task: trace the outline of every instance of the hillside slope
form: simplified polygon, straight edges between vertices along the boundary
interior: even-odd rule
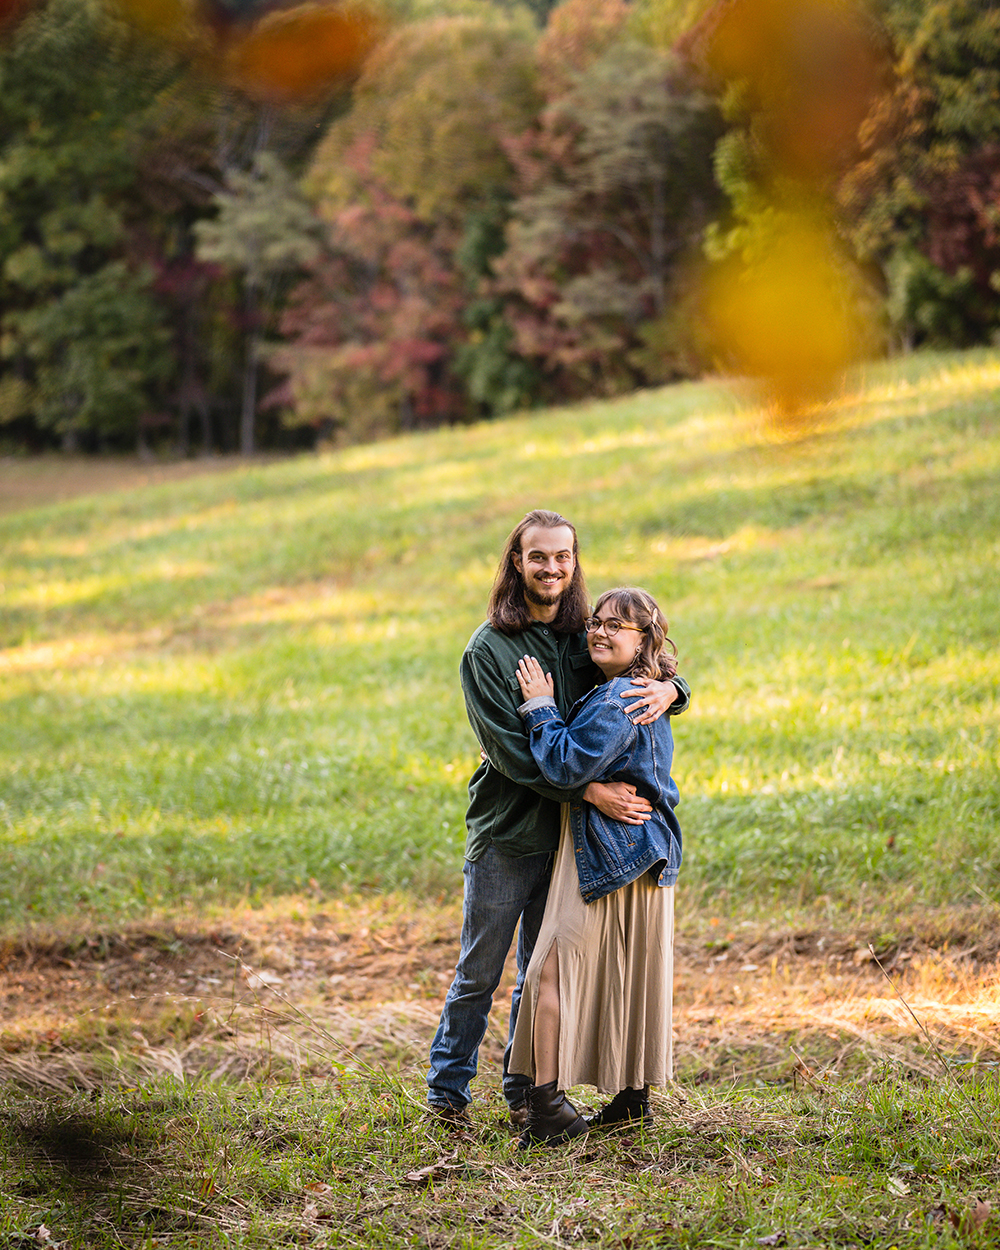
[[[502,538],[528,507],[555,507],[577,523],[591,591],[622,582],[645,584],[664,604],[695,699],[675,731],[685,844],[684,907],[757,917],[819,911],[846,916],[969,903],[1000,893],[997,624],[1000,619],[1000,355],[976,353],[916,359],[870,370],[857,394],[830,408],[824,430],[781,444],[718,387],[687,385],[563,411],[431,434],[24,511],[0,519],[0,880],[0,925],[17,929],[29,919],[111,920],[347,887],[409,890],[452,897],[459,890],[465,786],[478,754],[463,714],[456,670],[464,641],[481,619]]]

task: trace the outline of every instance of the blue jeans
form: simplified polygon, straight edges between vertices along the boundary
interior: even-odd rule
[[[465,861],[463,919],[459,962],[430,1051],[430,1067],[427,1077],[429,1103],[464,1108],[472,1099],[469,1082],[477,1073],[478,1049],[486,1032],[493,995],[499,983],[519,918],[520,922],[517,949],[517,978],[512,997],[508,1037],[503,1066],[503,1093],[512,1107],[524,1100],[531,1082],[527,1076],[508,1074],[510,1041],[518,1011],[524,977],[539,931],[547,897],[553,857],[550,852],[515,858],[505,856],[491,846],[476,862]]]

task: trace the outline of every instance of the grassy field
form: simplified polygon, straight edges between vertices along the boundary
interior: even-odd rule
[[[2,1128],[0,1158],[11,1164],[13,1142],[33,1155],[34,1173],[19,1186],[19,1197],[44,1195],[50,1204],[41,1228],[54,1239],[83,1224],[90,1232],[54,1243],[69,1246],[126,1246],[595,1247],[924,1247],[996,1246],[996,1225],[983,1186],[996,1190],[996,1139],[947,1089],[900,1090],[898,1080],[887,1077],[847,1091],[817,1087],[783,1098],[740,1093],[725,1100],[699,1091],[660,1101],[663,1124],[650,1132],[596,1135],[563,1151],[515,1153],[496,1107],[474,1138],[452,1139],[424,1123],[399,1083],[349,1082],[322,1092],[309,1089],[191,1090],[168,1084],[139,1091],[115,1090],[58,1106],[24,1100]],[[6,1246],[48,1245],[35,1222],[7,1223]],[[971,1087],[978,1110],[995,1121],[999,1107],[995,1080]]]
[[[681,950],[690,950],[680,1004],[690,1032],[677,1093],[661,1096],[656,1128],[521,1162],[512,1151],[490,1083],[474,1136],[448,1140],[421,1122],[418,1067],[442,988],[413,971],[411,1033],[387,1027],[367,1049],[330,1036],[279,1047],[278,1031],[308,1024],[288,1002],[248,1011],[259,1034],[241,1071],[229,1013],[203,1010],[205,984],[146,1020],[134,978],[110,1018],[0,1031],[9,1086],[0,1106],[0,1245],[253,1245],[933,1246],[995,1244],[1000,1163],[996,971],[961,972],[997,952],[1000,887],[1000,655],[1000,354],[975,352],[874,366],[806,435],[784,439],[722,389],[695,384],[548,414],[90,495],[10,510],[0,517],[0,930],[6,961],[47,959],[76,979],[123,934],[147,931],[164,957],[191,958],[189,937],[280,915],[290,924],[364,913],[376,904],[453,924],[459,889],[466,783],[477,756],[456,683],[460,650],[481,618],[502,538],[529,507],[555,507],[577,523],[591,591],[622,582],[645,584],[664,604],[695,698],[674,732],[686,855],[677,902]],[[771,1049],[751,1062],[748,1034],[782,996],[782,950],[811,949],[816,984],[847,977],[817,953],[836,948],[848,971],[871,943],[897,973],[920,943],[947,969],[906,983],[940,1023],[951,1076],[914,1025],[905,1049],[879,1032],[871,994],[892,1014],[893,991],[864,982],[865,1007],[758,1027]],[[715,1006],[705,997],[729,951],[738,965]],[[428,952],[439,938],[414,929],[399,939]],[[218,1056],[185,1066],[195,1044]]]
[[[664,602],[696,698],[676,732],[688,910],[771,917],[801,912],[864,915],[974,902],[1000,887],[996,632],[1000,613],[1000,361],[990,355],[917,359],[873,372],[861,398],[840,403],[826,431],[783,446],[766,440],[722,392],[694,385],[538,417],[440,433],[15,513],[0,520],[3,716],[0,728],[0,925],[17,932],[29,920],[102,922],[309,890],[400,889],[447,897],[459,888],[466,780],[477,758],[455,678],[463,643],[481,618],[498,550],[509,527],[532,505],[554,506],[576,521],[592,590],[625,581],[645,585]]]

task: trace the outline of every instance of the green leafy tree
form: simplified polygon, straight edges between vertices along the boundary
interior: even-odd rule
[[[372,55],[356,87],[350,113],[333,123],[318,147],[307,184],[326,215],[365,200],[364,180],[372,176],[422,220],[459,220],[496,187],[509,185],[511,170],[501,139],[524,128],[539,106],[530,29],[497,16],[490,19],[463,17],[433,19],[400,28]],[[363,169],[345,156],[375,137]]]
[[[455,351],[453,368],[462,381],[469,400],[484,414],[495,415],[529,407],[539,391],[540,375],[537,366],[516,352],[514,331],[505,314],[505,300],[497,290],[494,265],[506,249],[506,228],[509,221],[511,196],[498,189],[494,197],[468,216],[456,258],[473,295],[460,314],[467,336]]]
[[[275,189],[253,161],[263,151],[275,151],[298,174],[327,119],[344,106],[338,97],[277,110],[192,70],[180,57],[139,36],[121,20],[117,0],[41,0],[0,45],[0,420],[10,436],[35,445],[100,446],[138,441],[141,451],[152,435],[186,455],[197,419],[204,449],[238,443],[240,414],[245,428],[257,374],[246,363],[259,355],[274,292],[279,302],[286,285],[270,259],[250,260],[231,242],[227,254],[235,269],[196,255],[196,222],[222,213],[223,226],[246,196],[237,183],[246,175]],[[261,428],[275,435],[273,420]]]
[[[850,221],[853,241],[861,255],[880,265],[886,276],[889,312],[903,344],[967,345],[987,341],[1000,330],[1000,8],[983,0],[934,0],[930,3],[896,0],[884,6],[882,16],[895,48],[895,82],[865,125],[865,157],[851,169],[840,187],[840,201]]]
[[[274,304],[279,284],[314,259],[318,252],[319,223],[294,180],[273,152],[260,152],[249,172],[231,171],[225,188],[216,195],[217,217],[196,223],[199,258],[219,264],[241,275],[244,294],[244,314],[247,346],[243,372],[240,430],[240,450],[245,456],[254,453],[258,382],[264,334],[274,312]]]
[[[126,218],[136,169],[131,146],[132,120],[145,109],[172,71],[160,58],[139,48],[92,3],[54,0],[28,17],[0,53],[0,301],[0,420],[24,418],[72,446],[84,435],[106,440],[135,439],[141,418],[170,367],[161,315],[152,292],[152,271],[129,256]]]
[[[162,381],[172,364],[165,350],[169,338],[160,309],[150,296],[150,276],[132,271],[122,262],[115,260],[80,278],[54,298],[12,315],[14,341],[33,363],[32,407],[40,424],[65,435],[83,429],[96,431],[102,440],[134,441],[138,418],[148,406],[150,382]]]
[[[303,237],[318,224],[304,208],[296,182],[327,120],[344,109],[339,96],[280,110],[197,74],[179,75],[144,114],[133,145],[138,175],[130,224],[133,250],[155,269],[154,294],[169,319],[175,371],[162,396],[180,454],[189,453],[195,421],[199,422],[202,447],[236,447],[264,440],[288,442],[283,426],[259,404],[253,425],[257,379],[267,376],[265,337],[272,328],[294,274],[281,271],[285,260],[252,256],[233,233],[245,226],[256,248],[274,231],[289,230],[288,246],[298,256]],[[201,222],[213,222],[208,231],[214,246],[226,245],[226,263],[201,257],[198,230]],[[269,274],[258,274],[258,259]]]

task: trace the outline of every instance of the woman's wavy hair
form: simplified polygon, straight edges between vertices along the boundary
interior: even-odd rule
[[[607,605],[623,622],[643,629],[643,639],[638,653],[624,675],[665,680],[672,678],[677,672],[677,647],[667,635],[668,624],[662,612],[651,595],[641,588],[619,587],[601,594],[594,607],[594,615]]]
[[[552,628],[559,633],[576,633],[583,630],[583,623],[588,614],[588,598],[584,575],[579,563],[577,534],[574,526],[564,517],[553,511],[537,509],[528,512],[507,538],[490,596],[487,615],[490,624],[504,635],[515,635],[527,629],[533,620],[526,602],[522,575],[514,563],[514,555],[522,556],[522,541],[526,530],[538,526],[550,529],[565,526],[573,533],[574,571],[569,585],[563,592]]]

